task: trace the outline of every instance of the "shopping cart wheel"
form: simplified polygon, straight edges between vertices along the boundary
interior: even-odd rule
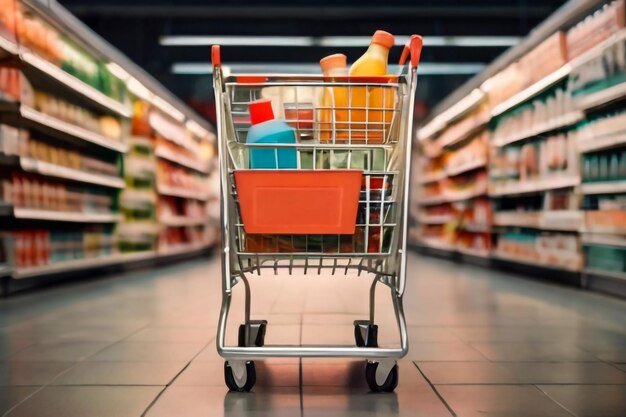
[[[387,372],[382,368],[387,367],[378,362],[367,361],[366,366],[366,381],[371,391],[376,392],[393,392],[398,385],[399,377],[398,366],[393,361],[393,365]],[[381,367],[379,372],[379,366]],[[384,377],[386,372],[386,378]]]
[[[224,372],[225,382],[230,391],[248,392],[252,389],[256,382],[256,374],[254,361],[246,361],[245,364],[242,362],[236,365],[235,364],[231,365],[228,360],[224,362]],[[237,371],[233,368],[240,367],[242,368]]]
[[[359,347],[378,347],[377,339],[378,327],[377,325],[373,325],[367,320],[354,320],[354,333],[356,345]]]

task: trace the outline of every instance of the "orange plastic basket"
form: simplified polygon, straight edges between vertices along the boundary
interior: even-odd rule
[[[256,234],[354,234],[363,172],[359,170],[278,170],[274,171],[254,170],[237,170],[234,174],[245,233]]]

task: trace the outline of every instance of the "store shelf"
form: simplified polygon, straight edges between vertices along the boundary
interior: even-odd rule
[[[95,88],[87,84],[55,65],[29,51],[22,51],[20,55],[23,61],[33,68],[37,70],[43,75],[61,84],[65,87],[77,93],[99,106],[102,110],[116,114],[120,116],[128,118],[132,115],[132,108],[109,97]]]
[[[454,176],[462,174],[479,168],[486,167],[488,161],[479,159],[477,160],[473,160],[457,166],[451,167],[446,169],[448,176]]]
[[[592,245],[598,245],[620,247],[626,248],[626,236],[613,235],[605,234],[600,234],[586,233],[581,235],[581,240],[583,244]]]
[[[8,39],[4,32],[5,31],[0,31],[0,57],[13,56],[17,55],[19,50],[18,45],[14,42]]]
[[[505,146],[520,141],[553,131],[571,126],[584,119],[584,114],[579,111],[574,111],[561,116],[556,119],[540,125],[533,129],[505,138],[494,138],[492,141],[493,145],[498,146]]]
[[[507,227],[517,227],[538,229],[542,230],[565,231],[577,232],[583,227],[585,220],[583,211],[562,211],[515,212],[506,212],[494,213],[494,217],[493,222],[494,226]]]
[[[583,194],[605,194],[626,193],[626,181],[616,181],[612,182],[582,183],[581,190]]]
[[[454,219],[454,215],[420,215],[417,220],[420,224],[435,225],[440,224],[444,224],[450,222]]]
[[[576,177],[570,177],[564,176],[535,181],[531,181],[505,184],[503,185],[493,185],[490,190],[489,195],[492,196],[501,196],[523,194],[542,192],[557,189],[573,187],[580,185],[580,179]]]
[[[575,100],[575,105],[579,110],[588,111],[598,107],[600,107],[615,101],[626,98],[626,82],[622,82],[614,86],[601,90],[597,92],[581,96]]]
[[[23,120],[27,122],[29,126],[50,134],[68,136],[72,138],[92,143],[101,147],[123,153],[127,152],[128,146],[122,142],[104,136],[86,129],[58,119],[47,115],[22,104],[19,108],[19,114]]]
[[[451,139],[447,141],[440,144],[442,148],[453,146],[473,136],[482,130],[487,126],[489,120],[488,118],[485,120],[479,120],[476,124],[466,131]]]
[[[122,216],[118,213],[96,213],[70,212],[49,210],[25,208],[21,208],[9,206],[1,206],[0,211],[1,215],[13,217],[17,219],[32,220],[39,220],[65,222],[80,223],[115,223],[121,220]]]
[[[199,191],[191,190],[178,189],[173,187],[160,184],[157,184],[157,192],[162,195],[184,198],[197,200],[204,201],[208,200],[209,196],[205,194],[201,194]]]
[[[486,250],[482,250],[470,248],[466,248],[462,247],[458,246],[460,247],[457,247],[457,251],[462,254],[481,258],[490,258],[491,254],[490,251]]]
[[[582,140],[578,140],[577,145],[580,153],[586,153],[618,147],[622,146],[626,146],[626,132],[613,135],[602,136],[595,138]]]
[[[560,265],[552,263],[540,261],[539,260],[535,262],[522,258],[501,252],[501,251],[496,250],[492,253],[492,257],[499,260],[521,264],[531,266],[550,269],[573,272],[580,272],[581,268],[577,265],[573,266],[568,266]]]
[[[125,183],[122,178],[90,173],[53,164],[47,162],[25,157],[19,157],[19,165],[26,171],[57,178],[62,178],[92,184],[100,185],[112,188],[121,189],[125,188]]]
[[[585,274],[611,278],[619,280],[626,280],[626,272],[613,271],[609,271],[601,269],[593,268],[585,268],[584,271]]]
[[[418,239],[418,243],[422,245],[427,247],[445,251],[449,251],[452,252],[456,250],[454,245],[441,239],[435,238],[424,238],[422,237]]]
[[[417,181],[418,184],[429,184],[427,183],[437,182],[446,178],[447,178],[447,175],[445,171],[441,171],[435,174],[430,174],[426,176],[422,177],[419,177]]]
[[[159,219],[159,223],[165,226],[170,227],[183,227],[203,225],[208,225],[208,217],[195,218],[191,218],[184,216],[171,216],[169,217],[162,217]]]
[[[197,251],[208,248],[210,246],[209,243],[202,242],[204,243],[198,243],[182,244],[174,246],[167,248],[159,248],[158,253],[161,256],[173,256],[185,253]]]
[[[156,252],[152,251],[144,251],[146,252],[129,253],[108,255],[95,258],[89,258],[51,263],[46,265],[32,267],[18,268],[12,273],[13,278],[18,279],[31,278],[44,275],[74,271],[84,269],[90,269],[99,267],[110,266],[118,264],[138,261],[151,259],[156,257]]]
[[[475,223],[462,223],[459,228],[467,232],[476,233],[491,233],[491,226],[487,224]]]
[[[162,146],[158,146],[155,151],[155,155],[160,158],[173,162],[184,167],[186,167],[205,174],[208,174],[209,170],[207,166],[199,161],[193,160],[192,159],[177,155],[169,149]]]
[[[558,82],[570,74],[571,70],[570,64],[566,64],[557,70],[501,103],[495,106],[491,111],[491,116],[495,117],[517,106],[534,97],[540,93]]]

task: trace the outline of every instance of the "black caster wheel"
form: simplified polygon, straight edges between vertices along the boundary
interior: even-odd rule
[[[354,330],[355,342],[357,347],[378,347],[377,339],[378,327],[379,326],[370,324],[368,320],[356,320],[354,323]]]
[[[376,373],[379,363],[377,362],[369,362],[369,360],[366,364],[366,370],[365,375],[367,384],[372,392],[393,392],[397,386],[399,381],[399,375],[398,368],[397,364],[393,366],[386,379],[382,385],[379,385],[376,379]]]
[[[245,380],[237,382],[231,366],[228,361],[225,361],[224,366],[224,372],[225,382],[230,391],[244,392],[248,392],[252,389],[256,382],[256,374],[254,361],[248,361],[245,363],[246,373]]]

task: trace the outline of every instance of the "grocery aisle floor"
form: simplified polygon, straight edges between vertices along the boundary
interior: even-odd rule
[[[48,289],[0,301],[0,415],[37,417],[166,416],[425,416],[595,416],[626,417],[626,301],[469,266],[410,255],[410,280],[405,297],[411,344],[408,356],[400,362],[400,384],[395,394],[369,394],[363,378],[363,361],[276,359],[257,364],[258,382],[252,394],[228,393],[223,383],[223,363],[215,352],[214,336],[221,290],[218,260],[211,258],[118,277]],[[365,317],[368,282],[354,277],[322,278],[314,275],[301,279],[271,276],[251,279],[257,296],[252,307],[257,317],[269,319],[267,343],[352,342],[352,320]],[[386,291],[379,291],[381,343],[393,343],[395,334]],[[231,324],[235,327],[242,314],[233,314]],[[238,291],[233,309],[242,306]]]

